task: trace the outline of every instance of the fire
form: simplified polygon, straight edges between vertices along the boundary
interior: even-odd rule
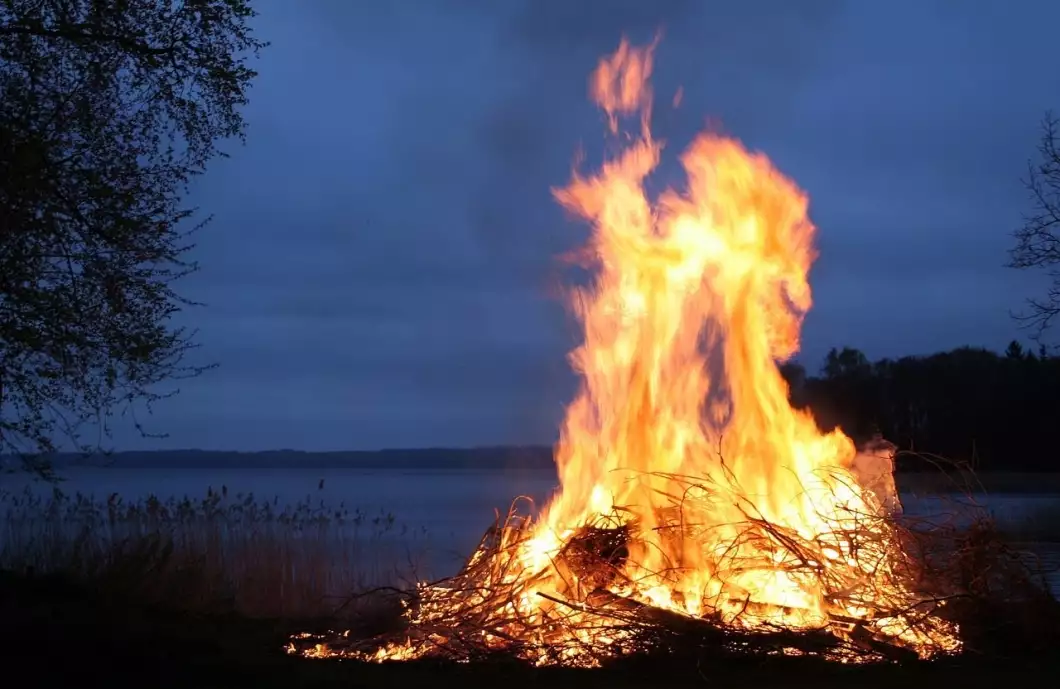
[[[893,518],[899,508],[888,448],[860,453],[842,432],[822,433],[809,413],[792,408],[778,364],[798,352],[801,322],[812,302],[808,273],[816,256],[806,194],[760,153],[750,152],[736,140],[705,132],[680,157],[688,185],[649,199],[644,181],[659,164],[664,145],[650,133],[653,45],[637,48],[623,41],[616,53],[601,60],[590,82],[590,94],[603,110],[612,135],[626,117],[639,116],[639,130],[622,138],[619,151],[594,174],[574,177],[553,195],[564,208],[589,222],[593,233],[582,255],[596,273],[592,286],[574,293],[573,307],[584,328],[584,341],[569,357],[583,384],[567,411],[555,453],[561,488],[537,518],[509,521],[491,533],[452,583],[420,587],[418,606],[409,611],[410,628],[421,633],[367,655],[376,660],[419,657],[438,647],[469,643],[453,620],[464,620],[485,648],[506,648],[537,663],[593,664],[602,655],[624,653],[631,614],[704,622],[724,629],[826,631],[837,638],[907,648],[922,656],[959,647],[954,628],[938,620],[928,625]]]
[[[662,146],[647,128],[651,98],[646,84],[652,68],[652,49],[636,50],[624,42],[614,56],[599,63],[592,91],[614,126],[618,115],[642,111],[642,135],[593,177],[576,179],[555,194],[560,204],[594,224],[590,250],[598,273],[593,289],[576,295],[576,307],[585,327],[585,342],[571,357],[586,382],[568,412],[556,454],[562,489],[545,514],[542,539],[610,513],[615,505],[624,505],[639,531],[630,558],[640,571],[626,573],[670,607],[676,594],[687,612],[700,615],[704,603],[720,612],[743,610],[747,599],[765,605],[764,621],[789,625],[826,623],[826,592],[787,574],[781,551],[738,543],[749,519],[762,520],[810,540],[835,532],[835,520],[879,512],[879,498],[860,489],[852,471],[856,454],[853,443],[838,430],[822,436],[810,415],[792,408],[776,362],[796,354],[802,316],[812,304],[807,275],[815,257],[807,197],[762,155],[748,153],[737,141],[707,134],[699,137],[680,158],[689,180],[686,193],[664,192],[653,206],[644,193],[643,180],[658,165]],[[676,477],[693,477],[716,494],[682,501],[687,484]],[[669,538],[675,520],[694,525],[700,537]]]

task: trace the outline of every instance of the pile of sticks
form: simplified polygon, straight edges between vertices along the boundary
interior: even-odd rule
[[[405,614],[407,624],[400,632],[372,638],[332,635],[294,638],[289,651],[310,656],[339,656],[377,660],[434,657],[466,662],[505,656],[537,664],[598,666],[621,656],[658,654],[695,656],[699,661],[737,656],[811,656],[846,661],[912,662],[922,657],[956,652],[941,641],[959,626],[965,651],[988,652],[998,636],[1013,635],[1018,628],[1027,630],[1019,644],[1056,643],[1060,622],[1056,602],[1045,589],[1042,580],[991,531],[987,517],[964,526],[925,525],[890,517],[872,517],[875,523],[850,526],[842,538],[867,552],[878,539],[894,539],[887,552],[904,554],[877,575],[854,580],[821,566],[822,541],[801,538],[793,532],[749,515],[739,531],[741,542],[732,544],[732,561],[720,563],[731,570],[762,565],[737,560],[740,544],[784,550],[786,566],[816,580],[840,609],[862,606],[875,612],[863,618],[832,614],[826,624],[810,629],[773,628],[720,617],[709,604],[704,615],[695,618],[616,593],[629,589],[623,579],[633,547],[634,526],[616,517],[582,526],[555,557],[550,572],[529,572],[518,556],[533,533],[533,523],[514,508],[487,531],[466,566],[452,578],[418,586],[410,595]],[[919,635],[916,649],[903,642],[896,620]],[[557,571],[566,585],[546,590],[542,582],[555,582]],[[527,597],[535,597],[536,605],[525,606]],[[1013,622],[1022,615],[1036,621]],[[747,614],[753,614],[754,603],[747,602]],[[674,529],[691,527],[674,522]]]

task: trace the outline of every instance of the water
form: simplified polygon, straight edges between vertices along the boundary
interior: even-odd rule
[[[66,469],[60,489],[68,493],[80,492],[104,501],[113,493],[130,502],[153,495],[161,499],[189,497],[193,499],[204,497],[208,488],[227,488],[230,499],[251,494],[261,500],[276,498],[279,505],[292,504],[309,497],[313,504],[333,509],[343,506],[371,514],[388,513],[410,533],[425,532],[427,536],[417,546],[429,554],[431,571],[453,569],[463,561],[495,518],[497,509],[504,513],[516,496],[526,496],[542,505],[555,488],[555,473],[541,470],[503,471],[462,470],[406,471],[342,469],[262,469],[86,468]],[[1001,525],[1017,524],[1036,515],[1051,512],[1060,516],[1060,494],[995,494],[976,500],[990,510]],[[928,498],[903,496],[906,513],[929,514],[952,510],[956,496]],[[51,486],[18,474],[0,477],[0,490],[21,491],[28,485],[34,492],[51,492]],[[1060,572],[1060,546],[1039,543],[1030,545],[1052,571]],[[1060,592],[1060,573],[1052,576],[1055,591]]]
[[[451,572],[462,564],[499,513],[506,513],[514,498],[525,496],[540,506],[555,488],[555,475],[549,471],[499,472],[456,470],[432,471],[393,471],[342,469],[309,470],[295,469],[214,470],[162,468],[150,469],[69,468],[58,488],[66,494],[81,493],[105,502],[114,493],[126,501],[142,500],[153,495],[161,500],[186,498],[203,499],[209,490],[227,489],[230,502],[252,495],[259,500],[276,500],[280,508],[308,499],[315,508],[359,510],[369,516],[392,515],[398,527],[390,535],[395,538],[410,538],[419,566],[433,574]],[[0,477],[0,489],[16,493],[28,488],[38,494],[49,494],[54,486],[19,475]]]

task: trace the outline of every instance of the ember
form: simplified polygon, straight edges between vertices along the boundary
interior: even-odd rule
[[[584,328],[584,342],[570,357],[584,384],[567,412],[555,454],[561,488],[536,519],[514,513],[488,532],[461,572],[444,582],[419,586],[403,638],[318,646],[300,652],[386,660],[441,655],[466,661],[501,651],[537,664],[597,665],[605,659],[674,644],[677,637],[736,652],[817,655],[844,660],[927,657],[960,649],[956,626],[940,614],[948,590],[923,590],[923,562],[906,547],[889,446],[860,454],[842,432],[821,433],[810,414],[792,408],[777,363],[797,353],[802,318],[812,304],[808,273],[815,256],[807,197],[762,154],[748,152],[737,140],[701,134],[680,157],[689,181],[684,192],[669,190],[650,202],[642,184],[660,161],[662,146],[650,132],[652,47],[636,48],[623,41],[615,54],[602,60],[590,81],[590,93],[605,112],[611,133],[618,134],[621,118],[639,115],[639,131],[619,139],[623,148],[593,176],[579,176],[553,194],[562,206],[588,220],[594,231],[583,254],[596,273],[592,287],[576,293],[573,302]]]

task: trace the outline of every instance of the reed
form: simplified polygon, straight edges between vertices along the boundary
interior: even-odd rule
[[[164,499],[154,496],[130,502],[113,493],[105,502],[80,493],[67,493],[56,487],[48,494],[0,491],[0,569],[44,575],[61,575],[146,601],[200,611],[229,611],[253,617],[286,618],[321,618],[352,611],[348,601],[359,591],[386,585],[401,585],[416,574],[418,555],[427,534],[400,524],[389,512],[370,513],[340,505],[334,508],[310,495],[293,504],[281,504],[278,498],[262,499],[250,494],[231,494],[223,485],[219,490],[209,489],[203,498]]]

